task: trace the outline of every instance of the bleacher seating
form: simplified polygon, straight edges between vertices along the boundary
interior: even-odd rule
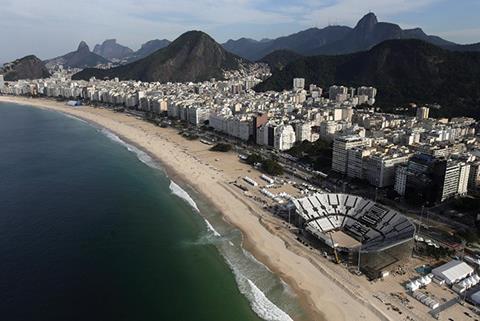
[[[319,193],[300,199],[294,199],[292,202],[296,209],[297,214],[304,220],[306,226],[317,231],[321,234],[330,231],[340,229],[362,243],[362,251],[365,246],[378,246],[407,238],[413,237],[415,229],[413,225],[406,217],[399,213],[374,202],[355,195],[327,193]]]

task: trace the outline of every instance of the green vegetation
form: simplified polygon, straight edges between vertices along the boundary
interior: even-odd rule
[[[297,158],[302,162],[306,163],[311,164],[315,170],[320,170],[331,167],[332,153],[332,146],[331,144],[321,140],[318,140],[314,142],[305,141],[301,142],[297,142],[287,153]]]
[[[273,69],[277,69],[281,70],[289,63],[298,59],[302,58],[303,56],[293,51],[287,50],[277,50],[260,59],[260,62],[267,63],[270,67],[273,71]]]
[[[454,199],[453,206],[456,210],[461,212],[474,211],[478,210],[480,207],[480,199],[476,198],[467,197],[463,198]]]
[[[247,157],[246,162],[252,166],[256,164],[261,164],[261,169],[266,173],[270,175],[275,176],[282,175],[284,172],[283,168],[276,160],[272,159],[263,159],[263,157],[258,154],[252,154]]]
[[[472,231],[468,230],[470,231],[462,231],[458,232],[456,236],[460,237],[460,238],[465,240],[468,243],[478,243],[478,242],[480,239],[479,231]]]
[[[434,259],[439,259],[443,258],[448,257],[454,254],[454,251],[444,247],[441,247],[437,248],[433,246],[424,246],[426,247],[421,247],[416,250],[417,253],[421,255],[432,257],[436,258]]]
[[[281,175],[284,173],[283,168],[277,161],[271,159],[267,159],[262,162],[262,168],[267,174],[275,176]]]
[[[188,140],[196,140],[200,137],[196,134],[185,131],[183,131],[178,133]]]
[[[227,143],[218,143],[209,149],[212,151],[221,152],[228,152],[232,149],[232,145]]]
[[[263,162],[263,158],[258,154],[251,154],[247,157],[246,162],[252,166],[258,163],[262,163]]]

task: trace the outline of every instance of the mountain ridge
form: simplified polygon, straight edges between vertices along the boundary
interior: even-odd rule
[[[226,51],[207,34],[200,31],[190,31],[183,34],[166,47],[161,49],[146,57],[137,61],[124,65],[106,70],[90,68],[82,71],[74,75],[71,79],[83,79],[87,80],[92,77],[100,78],[100,79],[117,77],[123,80],[135,80],[155,82],[155,81],[166,82],[176,82],[203,81],[212,78],[223,78],[223,70],[239,68],[243,60],[240,58]]]
[[[222,44],[224,48],[240,56],[253,61],[257,61],[269,54],[277,50],[289,50],[305,56],[320,55],[335,55],[344,54],[362,51],[370,49],[374,46],[386,40],[399,39],[419,39],[450,50],[465,51],[480,51],[480,46],[475,44],[468,46],[455,44],[455,43],[433,35],[427,35],[421,28],[403,29],[397,24],[386,22],[379,22],[377,17],[372,11],[362,17],[353,28],[346,26],[328,26],[321,29],[315,28],[311,28],[291,34],[287,36],[271,39],[265,42],[247,38],[241,38],[237,40],[229,40]]]
[[[161,39],[155,39],[148,41],[141,45],[141,47],[136,51],[131,54],[127,57],[128,62],[133,62],[141,59],[146,57],[160,49],[167,47],[171,42],[169,40],[165,39],[159,40]]]

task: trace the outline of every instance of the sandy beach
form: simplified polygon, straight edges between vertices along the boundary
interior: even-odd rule
[[[313,320],[332,320],[336,321],[349,320],[396,320],[395,315],[374,299],[368,291],[368,282],[363,280],[364,286],[353,283],[343,267],[329,264],[320,256],[297,242],[285,223],[264,210],[256,203],[243,194],[230,183],[243,176],[259,177],[261,173],[240,162],[236,153],[217,153],[209,151],[209,146],[197,141],[190,141],[182,137],[176,130],[169,128],[161,128],[130,115],[114,112],[110,110],[85,106],[78,108],[68,107],[63,103],[50,100],[0,96],[0,102],[18,103],[58,111],[78,117],[107,129],[147,152],[160,161],[170,176],[179,178],[180,182],[187,184],[200,193],[214,206],[220,210],[226,220],[241,230],[244,237],[244,247],[291,286],[299,297],[302,305]]]

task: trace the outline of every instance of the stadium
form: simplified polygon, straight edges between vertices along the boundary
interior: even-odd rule
[[[295,223],[309,238],[319,242],[321,246],[329,248],[335,255],[337,262],[340,258],[352,266],[356,266],[369,277],[373,279],[380,277],[389,268],[411,255],[414,241],[415,227],[405,216],[370,200],[358,196],[346,194],[329,194],[317,193],[304,198],[291,200],[288,206]]]

